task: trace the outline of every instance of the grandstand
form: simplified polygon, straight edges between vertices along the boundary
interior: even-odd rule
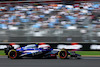
[[[69,4],[65,3],[62,3],[64,2],[60,0],[52,1],[46,1],[44,0],[42,3],[42,0],[38,2],[38,0],[33,0],[35,1],[21,1],[13,2],[15,1],[5,2],[1,2],[0,9],[0,42],[63,42],[84,42],[82,43],[89,42],[94,42],[96,43],[100,41],[100,37],[99,39],[100,33],[100,16],[99,18],[100,3],[98,2],[78,2],[75,1],[75,2]]]

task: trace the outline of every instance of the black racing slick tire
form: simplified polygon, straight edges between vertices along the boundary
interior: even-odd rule
[[[64,49],[62,49],[62,50],[58,52],[58,57],[61,59],[66,59],[68,56],[68,52]]]
[[[14,50],[10,50],[8,53],[8,57],[11,59],[15,59],[18,58],[18,52],[17,51],[13,49]]]

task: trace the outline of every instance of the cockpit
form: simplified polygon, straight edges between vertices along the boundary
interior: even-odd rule
[[[38,47],[34,44],[30,44],[32,45],[28,45],[23,48],[25,49],[34,49]]]

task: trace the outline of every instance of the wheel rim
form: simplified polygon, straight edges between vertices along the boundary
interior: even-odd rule
[[[9,57],[13,59],[16,58],[17,54],[16,51],[12,51],[9,53]]]
[[[62,51],[59,53],[60,57],[60,58],[64,59],[68,56],[67,55],[66,51]]]

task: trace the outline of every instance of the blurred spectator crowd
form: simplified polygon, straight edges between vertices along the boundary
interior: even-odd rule
[[[96,12],[93,10],[99,10],[100,8],[100,3],[83,3],[70,5],[60,4],[49,4],[35,5],[32,3],[22,3],[18,4],[14,3],[16,4],[0,4],[0,29],[22,29],[22,26],[25,27],[34,29],[32,28],[54,28],[58,29],[61,28],[71,29],[84,28],[88,28],[90,23],[94,23],[91,25],[94,27],[100,27],[100,26],[95,26],[98,25],[100,23],[100,19],[99,15],[97,19],[97,15],[95,16],[93,12]]]

